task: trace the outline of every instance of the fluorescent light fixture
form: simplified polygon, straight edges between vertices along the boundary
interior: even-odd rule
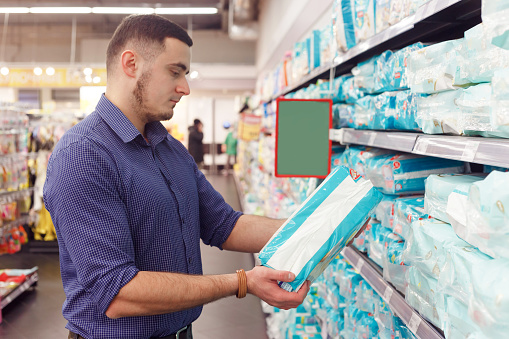
[[[36,13],[41,14],[39,13],[52,14],[84,14],[91,13],[92,9],[89,7],[31,7],[30,9],[30,13]]]
[[[101,14],[153,14],[154,12],[154,8],[140,7],[93,7],[92,9],[92,13]]]
[[[83,73],[87,76],[91,76],[93,72],[93,70],[91,68],[87,67],[88,68],[84,68]]]
[[[93,79],[93,83],[98,84],[101,80],[101,78],[99,76],[95,76]]]
[[[55,74],[55,69],[52,67],[47,67],[45,71],[47,75],[51,76]]]
[[[192,71],[189,76],[191,79],[195,79],[198,78],[199,74],[198,71]]]
[[[42,69],[39,67],[35,67],[33,71],[35,75],[39,76],[42,75]]]
[[[29,8],[27,7],[0,7],[0,13],[29,13]]]
[[[9,68],[4,66],[5,67],[1,67],[0,72],[2,75],[7,76],[9,73]]]
[[[216,14],[218,11],[218,9],[213,7],[175,7],[173,8],[156,8],[155,11],[156,14],[167,14],[172,15],[170,14],[179,15],[203,14]]]
[[[89,75],[88,74],[85,78],[85,79],[87,83],[91,83],[92,81],[92,77]]]

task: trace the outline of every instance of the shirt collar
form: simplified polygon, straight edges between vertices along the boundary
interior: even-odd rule
[[[96,107],[96,111],[102,118],[122,140],[125,144],[142,135],[132,123],[116,105],[114,105],[103,93]],[[147,137],[151,144],[156,145],[165,139],[168,133],[166,129],[159,121],[155,121],[145,125]]]

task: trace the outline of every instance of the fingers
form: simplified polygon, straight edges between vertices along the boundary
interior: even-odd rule
[[[285,271],[275,271],[273,272],[277,274],[276,275],[275,279],[279,281],[286,282],[292,282],[295,278],[295,274],[291,273],[293,272]]]

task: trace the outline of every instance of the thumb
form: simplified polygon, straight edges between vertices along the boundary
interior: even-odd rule
[[[275,279],[279,280],[277,281],[288,282],[292,282],[295,278],[295,274],[289,271],[275,271],[276,274]]]

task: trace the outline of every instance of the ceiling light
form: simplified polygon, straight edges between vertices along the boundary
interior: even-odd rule
[[[33,71],[35,75],[39,76],[40,75],[42,74],[42,69],[39,67],[35,67]]]
[[[98,84],[101,80],[102,79],[98,76],[97,76],[93,78],[93,83]]]
[[[83,72],[85,75],[90,76],[92,75],[93,71],[91,68],[88,67],[84,69]]]
[[[156,8],[155,11],[156,14],[169,14],[180,15],[201,14],[216,14],[218,11],[218,9],[213,7],[176,7],[174,8]]]
[[[89,7],[31,7],[30,9],[30,13],[39,13],[60,14],[84,14],[91,13],[92,9]]]
[[[1,67],[0,72],[1,74],[5,76],[9,74],[9,68],[4,66],[5,67]]]
[[[51,76],[55,74],[55,69],[52,67],[47,67],[45,71],[47,75]]]
[[[93,7],[92,9],[92,13],[101,14],[153,14],[154,12],[154,8],[140,7]]]
[[[189,77],[192,79],[196,79],[199,75],[200,74],[196,71],[194,71],[190,73]]]
[[[27,7],[0,7],[0,13],[29,13],[29,8]]]
[[[92,81],[92,77],[89,75],[88,74],[85,78],[85,79],[87,83],[91,83]]]

